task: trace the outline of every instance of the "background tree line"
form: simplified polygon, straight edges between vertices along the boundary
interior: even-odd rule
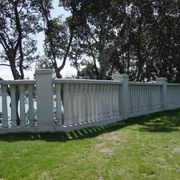
[[[59,5],[70,12],[71,16],[67,18],[64,22],[60,16],[56,18],[51,18],[51,11],[53,7],[52,0],[0,0],[0,23],[1,65],[5,65],[10,66],[14,79],[24,79],[24,70],[30,67],[32,62],[37,61],[37,66],[43,68],[54,68],[57,77],[62,78],[61,71],[65,66],[68,59],[77,71],[77,78],[82,77],[96,79],[111,79],[112,74],[116,72],[129,74],[130,80],[141,81],[150,81],[154,80],[158,77],[166,77],[169,82],[180,82],[180,1],[174,0],[111,0],[107,1],[101,0],[60,0]],[[44,57],[38,57],[35,52],[37,49],[35,35],[41,31],[45,33],[44,48]]]

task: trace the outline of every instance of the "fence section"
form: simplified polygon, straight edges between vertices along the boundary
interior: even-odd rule
[[[3,131],[11,132],[11,130],[16,131],[18,132],[22,130],[26,131],[27,128],[35,127],[35,108],[34,97],[35,99],[34,89],[35,81],[24,81],[18,80],[20,81],[1,81],[0,83],[1,99],[1,113],[0,132],[5,132]]]
[[[167,84],[167,106],[168,104],[167,108],[169,109],[172,109],[180,107],[180,84]]]
[[[52,70],[36,70],[36,81],[0,81],[0,94],[1,98],[0,119],[0,133],[15,132],[42,132],[69,131],[91,126],[97,126],[111,123],[136,116],[180,107],[180,84],[168,84],[164,78],[158,79],[156,83],[150,83],[128,82],[128,75],[117,75],[113,81],[91,80],[54,80],[52,74]]]
[[[161,84],[153,83],[129,83],[130,109],[130,116],[135,116],[144,114],[149,113],[157,112],[163,110],[162,100],[161,91],[162,86]]]
[[[120,113],[120,100],[119,93],[121,86],[120,82],[107,81],[103,81],[81,80],[54,80],[55,86],[55,96],[56,94],[55,101],[56,105],[55,107],[56,117],[56,121],[57,125],[64,127],[70,126],[90,123],[95,122],[106,121],[113,118],[120,118],[121,114]]]

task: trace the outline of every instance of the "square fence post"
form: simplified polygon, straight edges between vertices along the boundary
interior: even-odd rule
[[[120,90],[120,112],[123,118],[123,119],[127,119],[129,116],[130,110],[130,106],[129,91],[129,84],[128,86],[129,79],[128,81],[129,77],[127,74],[116,74],[113,76],[113,80],[118,81],[120,81],[122,84]]]
[[[162,102],[163,110],[167,110],[167,82],[166,78],[160,77],[162,78],[158,78],[157,81],[158,84],[159,82],[162,86],[161,92],[161,96]]]
[[[53,132],[54,127],[53,108],[53,96],[52,75],[53,71],[50,69],[39,69],[38,71],[37,69],[35,73],[36,77],[36,86],[37,104],[37,131],[40,132]]]

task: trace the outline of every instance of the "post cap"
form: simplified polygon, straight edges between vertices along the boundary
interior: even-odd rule
[[[35,74],[53,74],[53,69],[36,69],[35,72]]]

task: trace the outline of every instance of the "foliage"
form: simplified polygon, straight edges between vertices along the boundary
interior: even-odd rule
[[[37,48],[36,45],[36,41],[32,38],[34,34],[39,33],[42,29],[40,19],[41,17],[39,13],[39,9],[36,2],[27,0],[1,0],[0,3],[0,44],[2,48],[1,56],[1,60],[3,65],[10,66],[14,79],[24,79],[24,70],[30,67],[31,62],[35,61],[36,56],[34,54]]]
[[[76,131],[69,133],[61,133],[27,134],[18,134],[0,135],[0,175],[1,179],[78,179],[80,180],[109,179],[168,179],[179,180],[180,144],[180,110],[166,112],[144,116],[137,118],[130,119],[127,121],[118,123],[104,127],[92,128]]]
[[[97,77],[101,79],[106,79],[111,76],[113,72],[117,71],[120,73],[125,73],[129,74],[131,80],[144,81],[150,81],[162,76],[167,78],[169,82],[179,82],[179,56],[180,52],[179,49],[180,9],[180,5],[179,1],[173,0],[161,1],[155,0],[151,1],[147,0],[142,0],[138,1],[134,0],[127,1],[117,0],[112,0],[104,2],[103,0],[86,0],[82,1],[67,0],[61,1],[61,5],[66,9],[74,12],[75,35],[79,40],[78,47],[82,49],[88,58],[93,59],[94,64],[97,68],[97,61],[99,64],[99,74]]]

